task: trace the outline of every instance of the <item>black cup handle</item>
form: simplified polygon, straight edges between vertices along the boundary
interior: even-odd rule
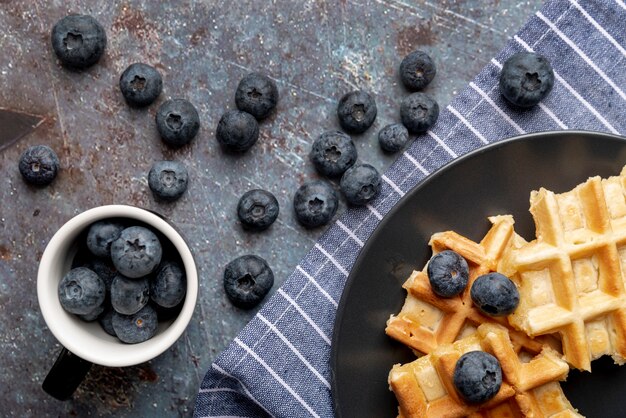
[[[62,401],[69,399],[85,377],[92,365],[92,363],[77,356],[65,348],[63,348],[54,364],[45,379],[42,385],[43,390],[55,398]]]

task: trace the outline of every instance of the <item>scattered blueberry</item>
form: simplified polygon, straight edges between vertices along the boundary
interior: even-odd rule
[[[155,303],[164,308],[172,308],[178,305],[184,299],[186,292],[186,276],[184,271],[178,263],[167,261],[160,265],[156,275],[150,282],[150,299]]]
[[[340,183],[340,187],[347,201],[354,205],[364,205],[373,199],[379,194],[381,187],[381,177],[377,170],[372,166],[368,164],[356,164],[347,170],[342,177]]]
[[[44,186],[49,184],[56,178],[60,165],[59,160],[55,152],[47,146],[43,145],[36,145],[28,148],[21,156],[19,162],[19,170],[25,181],[31,184],[39,186]]]
[[[144,227],[138,226],[135,226],[124,229],[121,233],[119,238],[112,243],[111,248],[111,257],[114,265],[118,272],[127,277],[132,278],[138,278],[151,273],[160,264],[162,253],[162,247],[160,242],[156,235],[150,230]]]
[[[236,91],[235,100],[237,108],[250,114],[260,120],[266,118],[276,106],[278,101],[278,90],[274,81],[262,74],[258,73],[250,73],[240,80]]]
[[[51,33],[51,42],[56,55],[64,66],[76,69],[83,69],[89,67],[98,62],[104,52],[107,42],[106,32],[96,19],[88,15],[68,15],[57,22],[54,26]]]
[[[236,306],[245,309],[250,309],[257,305],[266,295],[274,284],[274,276],[272,271],[266,261],[261,257],[254,255],[245,255],[239,257],[227,264],[224,273],[224,287],[227,295],[231,302]]]
[[[103,221],[98,221],[91,225],[89,228],[86,241],[88,249],[90,250],[92,254],[98,257],[109,257],[110,253],[111,243],[117,239],[118,239],[124,227],[121,223],[104,219]]]
[[[484,313],[491,316],[505,316],[514,312],[518,305],[520,296],[517,288],[513,282],[507,277],[500,273],[493,272],[478,277],[473,283],[470,291],[472,300],[477,307]]]
[[[146,277],[138,279],[131,279],[118,274],[114,279],[111,285],[111,304],[116,312],[126,315],[130,315],[136,313],[146,305],[150,298],[150,288],[149,279]]]
[[[257,120],[249,113],[238,110],[230,110],[223,115],[218,123],[216,134],[216,138],[220,145],[227,150],[235,152],[244,152],[251,148],[257,141],[259,134],[259,128]]]
[[[451,250],[444,250],[434,255],[427,264],[427,273],[433,292],[439,296],[448,298],[458,295],[466,288],[469,278],[469,267],[466,260],[459,254]]]
[[[340,124],[345,131],[352,133],[361,133],[366,131],[373,123],[377,114],[377,107],[374,99],[369,93],[362,91],[353,91],[343,96],[339,102],[337,111]]]
[[[112,321],[115,311],[110,307],[105,310],[104,314],[101,315],[98,320],[103,330],[108,334],[115,337],[117,336],[113,327]]]
[[[273,194],[267,191],[259,189],[254,189],[243,194],[239,201],[237,209],[238,218],[245,228],[257,231],[264,230],[274,223],[279,214],[279,205],[277,200]]]
[[[170,99],[161,104],[156,114],[156,121],[157,129],[163,141],[168,145],[174,147],[180,147],[189,143],[198,133],[200,126],[199,114],[193,104],[184,99]]]
[[[422,133],[428,130],[437,121],[439,113],[439,107],[436,101],[429,96],[423,93],[413,93],[403,99],[400,110],[402,122],[409,132],[414,133]]]
[[[506,60],[501,71],[499,83],[500,90],[503,96],[510,102],[515,105],[522,107],[531,107],[537,104],[549,94],[554,84],[554,75],[553,70],[548,59],[541,55],[529,52],[520,52],[513,55]]]
[[[162,89],[162,78],[159,72],[153,67],[147,64],[139,63],[134,63],[129,66],[122,74],[119,81],[120,90],[128,104],[139,107],[147,106],[154,102],[161,93]]]
[[[161,200],[170,202],[178,199],[183,195],[187,188],[188,182],[188,172],[184,164],[178,161],[159,161],[154,163],[149,172],[148,177],[148,184],[154,196]]]
[[[118,338],[123,342],[131,344],[139,343],[148,340],[156,333],[158,322],[156,311],[149,305],[147,305],[138,312],[132,315],[125,315],[115,312],[113,313],[112,322],[113,328]]]
[[[436,67],[430,56],[423,51],[415,50],[406,56],[401,63],[400,68],[400,76],[403,83],[408,89],[415,90],[420,90],[426,87],[434,78],[436,74]]]
[[[91,322],[94,321],[99,318],[101,314],[105,311],[105,307],[104,304],[102,304],[94,309],[93,311],[87,314],[79,315],[78,316],[83,320],[87,322]]]
[[[386,152],[393,153],[400,151],[405,147],[409,140],[409,134],[407,128],[403,124],[398,123],[387,125],[379,131],[378,138],[380,147]]]
[[[336,212],[338,205],[338,197],[335,191],[327,182],[320,180],[314,180],[304,184],[299,188],[295,194],[293,203],[296,216],[298,221],[303,225],[310,228],[321,226],[330,222]]]
[[[104,303],[105,295],[105,284],[96,273],[89,269],[84,267],[79,267],[69,271],[58,284],[58,295],[61,306],[68,312],[79,315],[84,315],[89,314]]]
[[[494,397],[498,392],[502,383],[502,371],[499,361],[491,354],[481,351],[470,351],[461,356],[456,364],[453,377],[453,382],[457,391],[462,398],[469,403],[482,403]]]
[[[310,157],[318,172],[329,177],[335,177],[340,176],[357,161],[357,150],[351,138],[345,133],[338,131],[329,131],[323,133],[314,141]]]

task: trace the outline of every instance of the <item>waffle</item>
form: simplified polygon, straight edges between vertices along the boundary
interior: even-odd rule
[[[530,210],[536,225],[536,240],[508,250],[499,263],[498,270],[516,282],[520,291],[520,305],[509,318],[511,325],[533,336],[560,332],[565,358],[573,367],[590,371],[591,361],[604,355],[611,355],[617,364],[624,364],[626,356],[626,299],[622,269],[626,269],[626,166],[620,175],[604,179],[593,177],[566,193],[556,194],[543,188],[531,193]]]
[[[432,236],[430,243],[434,254],[447,249],[454,250],[467,260],[470,272],[468,285],[460,295],[452,298],[442,298],[433,293],[426,271],[414,271],[403,286],[408,292],[404,305],[398,315],[389,318],[385,332],[391,337],[403,343],[414,350],[418,355],[430,353],[443,343],[451,343],[462,337],[474,333],[478,325],[484,323],[498,323],[511,329],[511,339],[517,352],[523,349],[532,353],[539,353],[547,340],[532,340],[524,332],[515,331],[508,324],[505,318],[497,318],[485,316],[473,305],[470,294],[471,285],[478,276],[495,270],[501,256],[507,247],[521,245],[526,242],[513,231],[514,220],[510,215],[490,217],[492,226],[480,243],[476,243],[452,231],[437,233]]]
[[[399,417],[410,418],[445,417],[449,418],[470,416],[495,418],[500,417],[580,417],[565,397],[558,382],[566,378],[569,368],[567,364],[556,351],[547,346],[538,354],[531,356],[525,353],[516,354],[506,328],[496,324],[483,324],[478,327],[477,332],[451,344],[442,344],[431,353],[405,365],[395,365],[389,375],[389,383],[399,403]],[[467,404],[457,394],[452,378],[457,359],[465,352],[480,350],[491,353],[498,359],[502,367],[503,383],[498,393],[490,400],[481,404]]]

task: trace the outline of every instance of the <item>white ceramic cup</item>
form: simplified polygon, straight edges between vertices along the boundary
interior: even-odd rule
[[[111,205],[98,207],[88,210],[72,218],[57,231],[48,244],[42,256],[37,276],[37,291],[40,308],[45,321],[52,333],[67,350],[76,356],[88,362],[111,367],[122,367],[134,365],[151,360],[165,351],[176,342],[185,330],[193,314],[198,292],[198,279],[196,266],[190,249],[179,233],[166,221],[158,215],[147,210],[131,206],[121,205]],[[137,344],[125,344],[104,332],[98,322],[86,322],[67,312],[61,306],[58,296],[58,283],[69,270],[79,245],[87,245],[77,242],[77,238],[93,223],[108,218],[124,218],[141,222],[160,232],[171,242],[178,252],[185,270],[187,285],[185,300],[181,310],[177,317],[167,322],[160,322],[155,335],[148,340]],[[62,362],[60,357],[57,363]]]

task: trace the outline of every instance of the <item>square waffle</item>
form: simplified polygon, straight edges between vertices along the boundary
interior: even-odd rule
[[[389,383],[399,403],[400,417],[409,418],[445,417],[449,418],[470,416],[495,418],[500,417],[580,417],[565,397],[558,382],[566,378],[569,368],[567,364],[556,351],[547,346],[538,354],[531,356],[526,353],[517,354],[509,337],[508,329],[496,324],[483,324],[478,327],[477,332],[451,344],[442,344],[431,353],[405,365],[395,365],[389,375]],[[476,350],[485,351],[495,356],[499,361],[502,369],[503,383],[498,393],[490,400],[481,404],[468,404],[459,397],[453,383],[453,374],[456,363],[460,356],[467,352]]]
[[[626,296],[624,288],[626,265],[626,166],[620,175],[604,179],[593,177],[566,193],[556,194],[543,188],[531,193],[530,210],[536,225],[536,240],[510,249],[500,261],[498,270],[512,279],[518,286],[520,293],[520,305],[508,319],[512,325],[532,336],[561,333],[564,357],[573,367],[590,371],[591,361],[604,355],[611,355],[617,364],[624,364],[626,356]]]
[[[392,315],[388,321],[385,332],[391,337],[403,343],[414,350],[418,355],[430,353],[443,343],[451,343],[462,337],[473,333],[478,325],[484,323],[498,323],[510,329],[511,339],[517,352],[524,349],[532,353],[540,352],[547,340],[535,340],[528,337],[525,333],[513,330],[504,318],[486,317],[473,305],[470,294],[471,285],[478,276],[495,271],[499,260],[506,248],[512,245],[520,246],[526,242],[513,231],[514,220],[510,215],[490,217],[492,226],[479,244],[452,231],[437,233],[432,236],[430,243],[434,254],[447,249],[455,251],[467,260],[469,268],[469,281],[465,290],[458,296],[450,298],[441,298],[432,291],[425,267],[423,271],[414,271],[403,286],[408,292],[404,305],[398,315]]]

